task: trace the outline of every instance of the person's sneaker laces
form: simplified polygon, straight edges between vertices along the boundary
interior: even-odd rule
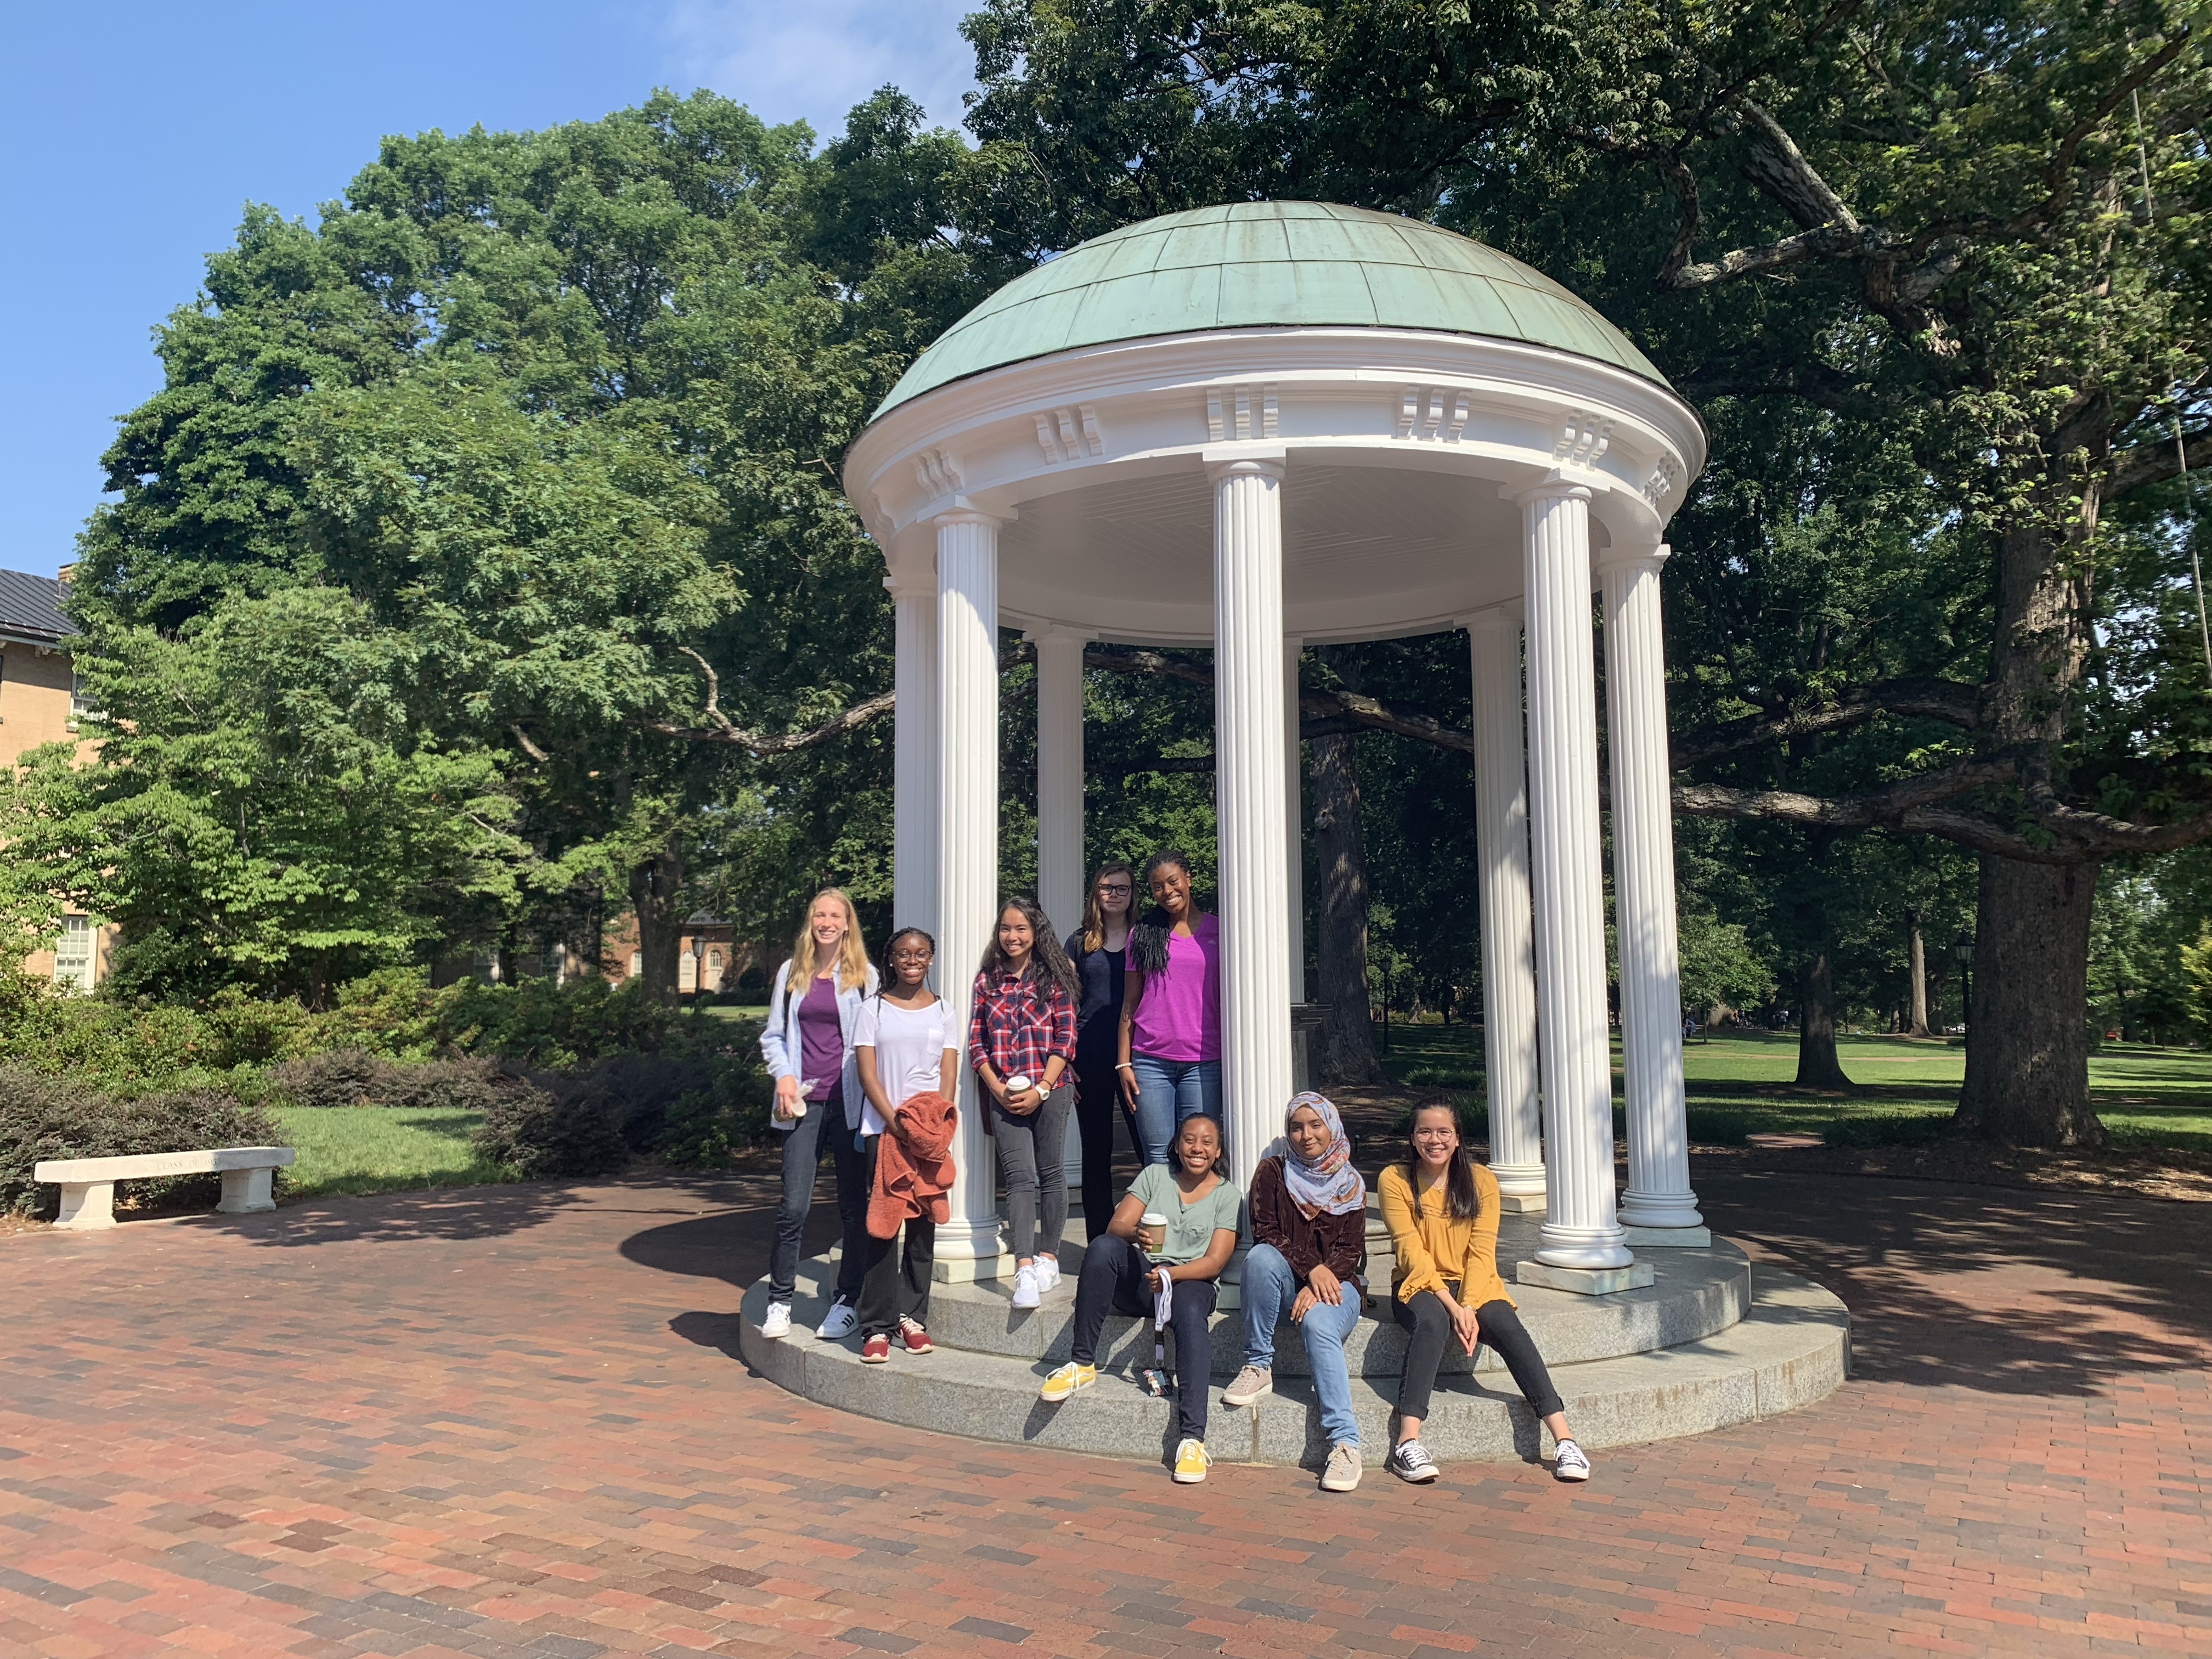
[[[1588,1480],[1591,1477],[1592,1467],[1586,1455],[1572,1438],[1558,1441],[1555,1451],[1554,1475],[1557,1480],[1577,1482]]]
[[[1419,1484],[1435,1480],[1439,1474],[1439,1469],[1417,1437],[1401,1443],[1394,1449],[1388,1462],[1391,1472],[1407,1481]]]
[[[1332,1492],[1349,1492],[1356,1489],[1360,1482],[1363,1468],[1360,1449],[1356,1443],[1337,1443],[1332,1448],[1320,1482],[1322,1490]]]
[[[1038,1308],[1041,1300],[1036,1273],[1033,1267],[1022,1267],[1017,1272],[1011,1304],[1015,1310],[1033,1310]]]
[[[1056,1256],[1047,1254],[1041,1254],[1033,1261],[1040,1294],[1048,1293],[1058,1285],[1063,1277]]]
[[[762,1335],[768,1340],[781,1339],[789,1334],[792,1322],[790,1304],[780,1302],[770,1302],[761,1326]]]
[[[1095,1366],[1070,1362],[1051,1373],[1040,1389],[1040,1399],[1049,1403],[1060,1403],[1079,1389],[1090,1387],[1095,1382],[1097,1375]]]
[[[869,1336],[864,1340],[860,1352],[861,1363],[877,1364],[887,1363],[890,1354],[890,1340],[886,1334],[879,1333]]]
[[[859,1327],[857,1311],[849,1302],[840,1297],[834,1304],[817,1330],[817,1339],[824,1340],[841,1340],[851,1334]]]
[[[1195,1438],[1184,1438],[1178,1445],[1172,1479],[1178,1484],[1197,1484],[1205,1480],[1212,1460],[1202,1442]]]
[[[933,1342],[924,1327],[909,1316],[902,1316],[900,1322],[899,1334],[907,1350],[913,1354],[926,1354],[933,1352]]]
[[[1271,1370],[1247,1364],[1222,1394],[1223,1404],[1231,1407],[1249,1407],[1273,1392]]]

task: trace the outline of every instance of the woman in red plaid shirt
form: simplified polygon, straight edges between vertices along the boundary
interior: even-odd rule
[[[1040,908],[1029,899],[1007,898],[975,984],[968,1057],[989,1098],[990,1123],[1008,1196],[1008,1231],[1018,1267],[1012,1305],[1034,1310],[1060,1279],[1057,1249],[1064,1233],[1067,1207],[1063,1148],[1073,1090],[1060,1085],[1076,1051],[1078,982],[1075,972]]]

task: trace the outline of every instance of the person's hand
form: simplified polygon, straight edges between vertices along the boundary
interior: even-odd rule
[[[1147,1273],[1145,1282],[1148,1291],[1155,1297],[1158,1294],[1168,1276],[1165,1267],[1156,1267]]]
[[[911,1144],[912,1129],[902,1113],[895,1111],[886,1118],[886,1127],[903,1144]]]
[[[799,1079],[794,1076],[785,1076],[775,1079],[775,1115],[780,1120],[787,1121],[795,1116],[800,1092]]]
[[[1293,1303],[1290,1316],[1294,1322],[1301,1322],[1314,1306],[1317,1305],[1319,1299],[1311,1287],[1300,1290]]]
[[[1154,1254],[1159,1249],[1163,1242],[1159,1236],[1160,1229],[1146,1225],[1140,1219],[1135,1230],[1135,1241],[1139,1249],[1147,1255]]]
[[[1471,1357],[1480,1342],[1480,1326],[1476,1310],[1462,1306],[1454,1307],[1451,1316],[1455,1333],[1466,1352]]]
[[[1135,1110],[1139,1103],[1139,1092],[1137,1078],[1133,1069],[1124,1066],[1117,1070],[1117,1077],[1122,1098],[1131,1110]]]
[[[1003,1091],[1000,1097],[1001,1102],[1010,1113],[1019,1115],[1030,1115],[1039,1109],[1040,1101],[1036,1090],[1032,1086],[1023,1090]]]
[[[1326,1265],[1316,1265],[1309,1275],[1309,1285],[1313,1294],[1317,1299],[1332,1306],[1341,1306],[1342,1294],[1341,1282]]]

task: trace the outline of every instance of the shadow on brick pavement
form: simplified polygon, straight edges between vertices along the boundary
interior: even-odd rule
[[[1558,1486],[1540,1467],[1464,1465],[1418,1490],[1371,1473],[1358,1493],[1328,1496],[1300,1470],[1225,1467],[1190,1489],[1152,1467],[906,1431],[814,1407],[751,1376],[732,1356],[738,1292],[762,1267],[775,1194],[763,1179],[672,1180],[330,1200],[276,1213],[0,1237],[10,1344],[0,1379],[0,1655],[455,1655],[588,1659],[603,1653],[1438,1655],[1526,1650],[1546,1655],[2212,1652],[2212,1532],[2206,1510],[2212,1319],[2199,1266],[2212,1252],[2212,1206],[1700,1170],[1715,1226],[1838,1291],[1854,1309],[1859,1375],[1814,1409],[1697,1438],[1605,1452],[1589,1486]],[[808,1243],[830,1242],[824,1203]]]

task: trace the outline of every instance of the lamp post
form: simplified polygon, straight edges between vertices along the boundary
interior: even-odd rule
[[[703,965],[708,946],[702,933],[694,933],[690,950],[695,963],[694,990],[694,1006],[695,1018],[702,1017],[705,988],[703,978]]]
[[[1972,966],[1976,948],[1973,935],[1961,933],[1954,942],[1953,954],[1960,969],[1962,983],[1962,1024],[1970,1028],[1972,1022]]]

